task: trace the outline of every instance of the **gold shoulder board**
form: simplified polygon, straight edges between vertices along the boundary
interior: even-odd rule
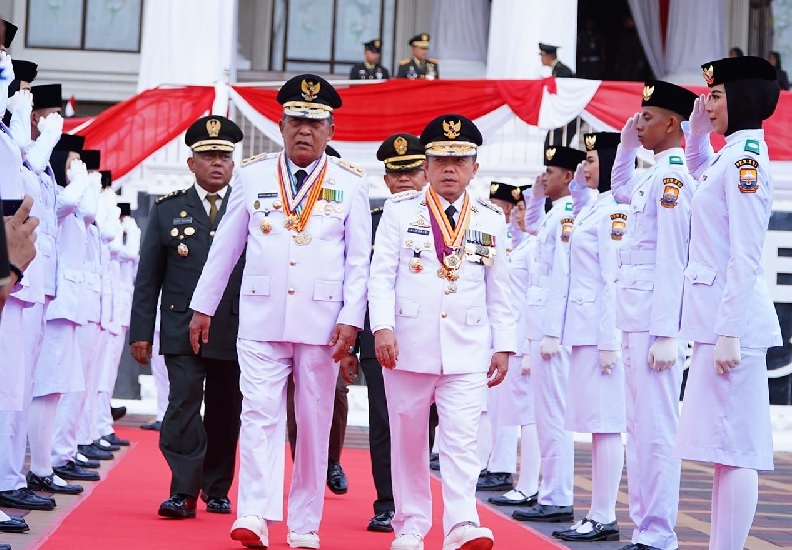
[[[404,65],[409,64],[411,60],[409,59],[404,59],[399,62],[399,65]]]
[[[269,153],[261,153],[256,155],[246,158],[243,160],[241,165],[244,166],[258,161],[266,158],[271,154]]]
[[[485,199],[478,197],[477,200],[480,204],[499,214],[504,214],[502,208],[491,202]]]
[[[389,198],[390,201],[396,203],[406,200],[414,198],[421,194],[419,191],[413,190],[409,190],[407,191],[400,192],[393,195]]]
[[[187,191],[187,189],[183,189],[175,191],[174,191],[158,198],[155,202],[158,204],[162,202],[171,198],[185,194]]]
[[[342,168],[360,177],[364,176],[364,170],[342,159],[338,159],[337,157],[329,157],[329,159],[337,164]]]

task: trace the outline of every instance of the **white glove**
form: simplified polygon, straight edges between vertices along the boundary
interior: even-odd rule
[[[15,78],[11,56],[4,50],[0,52],[0,84],[7,87]]]
[[[637,126],[640,120],[641,114],[637,113],[629,118],[626,122],[621,131],[620,144],[624,150],[631,150],[638,149],[641,145],[638,135]]]
[[[547,360],[559,353],[560,349],[560,341],[558,337],[545,336],[540,343],[540,353],[543,359]]]
[[[668,337],[658,337],[649,349],[648,358],[648,363],[650,368],[655,371],[660,372],[674,366],[678,358],[679,350],[676,338]]]
[[[16,115],[15,111],[24,109],[27,113],[28,117],[32,111],[33,103],[33,97],[30,90],[18,90],[14,95],[9,98],[7,105],[7,110]],[[28,127],[29,125],[29,119],[28,121]]]
[[[62,116],[58,113],[54,112],[40,118],[37,127],[41,135],[39,139],[43,136],[47,136],[47,138],[53,140],[53,147],[57,143],[61,136],[63,130],[64,120]]]
[[[83,176],[87,176],[87,169],[85,164],[80,158],[74,158],[71,162],[67,170],[67,179],[70,183],[79,177]]]
[[[585,160],[578,164],[572,180],[569,185],[569,189],[574,201],[577,202],[585,198],[588,191],[588,188],[586,184],[585,172],[584,170],[587,164]]]
[[[9,100],[7,104],[7,110],[11,112],[11,120],[9,126],[10,133],[13,140],[21,150],[29,146],[31,139],[31,127],[30,120],[33,104],[33,98],[32,93],[28,90],[19,90]]]
[[[531,373],[531,368],[530,359],[528,355],[527,354],[522,357],[520,366],[522,375],[527,375]]]
[[[537,175],[534,183],[531,189],[531,197],[533,200],[537,200],[545,198],[545,187],[544,182],[541,175]]]
[[[718,374],[727,374],[741,362],[740,339],[737,337],[719,336],[714,349],[714,359],[715,369]]]
[[[706,111],[707,96],[702,93],[694,102],[693,110],[688,121],[688,128],[691,135],[701,136],[705,136],[714,130],[712,123]]]
[[[599,350],[599,362],[602,374],[609,375],[614,367],[615,367],[619,359],[619,355],[617,351],[605,350]]]

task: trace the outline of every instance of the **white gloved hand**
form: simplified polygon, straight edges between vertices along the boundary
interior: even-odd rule
[[[94,171],[89,173],[88,172],[89,188],[96,193],[97,203],[98,205],[99,195],[101,191],[101,175],[98,171]],[[113,208],[119,212],[115,217],[116,219],[120,217],[120,208],[114,206]]]
[[[531,198],[535,200],[543,199],[546,196],[545,191],[545,187],[543,179],[541,175],[537,175],[534,183],[531,189]]]
[[[638,134],[637,127],[639,123],[641,115],[640,113],[636,113],[627,120],[621,131],[620,143],[623,150],[631,150],[638,149],[641,145]]]
[[[573,198],[576,202],[585,197],[588,189],[586,185],[585,172],[584,170],[587,164],[585,160],[578,164],[572,180],[569,185],[570,192]]]
[[[33,103],[33,97],[30,90],[18,90],[14,95],[9,98],[6,109],[16,116],[16,111],[26,112],[28,117],[32,111]],[[28,120],[28,127],[29,125],[29,118]]]
[[[83,176],[87,176],[87,169],[85,164],[80,158],[74,158],[71,162],[67,170],[67,180],[72,183],[76,179]]]
[[[531,365],[529,356],[527,354],[522,356],[520,367],[522,375],[527,375],[531,373]]]
[[[619,359],[619,355],[617,351],[607,350],[599,350],[599,363],[601,370],[602,374],[609,375],[614,367],[615,367]]]
[[[543,359],[547,360],[559,353],[560,349],[560,341],[558,337],[545,336],[540,343],[540,353]]]
[[[702,93],[694,102],[693,110],[688,121],[688,128],[691,135],[702,136],[707,135],[714,130],[712,123],[706,110],[707,96]]]
[[[714,363],[715,369],[718,374],[727,374],[741,362],[740,339],[737,337],[719,336],[714,348]]]
[[[37,127],[42,136],[46,136],[50,139],[55,138],[54,142],[55,144],[59,140],[63,130],[64,120],[62,116],[59,113],[53,112],[39,119]]]
[[[16,78],[13,67],[11,56],[4,50],[0,52],[0,85],[8,86]]]
[[[11,119],[9,124],[9,128],[12,139],[20,149],[27,149],[31,141],[31,127],[30,120],[33,104],[33,97],[30,90],[19,90],[9,100],[6,108],[11,114]]]
[[[648,363],[650,368],[655,371],[660,372],[674,366],[677,361],[679,352],[677,339],[670,337],[658,337],[650,347],[648,355]]]

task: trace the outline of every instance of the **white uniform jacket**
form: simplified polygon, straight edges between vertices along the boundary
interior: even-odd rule
[[[480,231],[495,237],[495,253],[493,266],[489,267],[463,259],[456,292],[446,293],[449,283],[436,275],[441,266],[436,253],[425,192],[397,194],[387,201],[377,230],[369,286],[369,312],[372,329],[385,327],[393,329],[399,348],[398,370],[436,374],[459,374],[487,372],[492,352],[515,352],[515,318],[510,302],[506,228],[505,219],[499,208],[486,201],[471,201],[471,214],[468,230]],[[410,270],[409,263],[416,255],[416,248],[420,250],[420,259],[424,267],[418,274]]]
[[[690,174],[684,160],[684,151],[681,147],[667,150],[655,155],[655,165],[642,174],[634,174],[635,151],[623,151],[620,145],[612,171],[612,192],[616,199],[629,205],[630,226],[623,239],[617,254],[618,271],[616,289],[616,326],[626,332],[648,332],[654,336],[677,337],[681,314],[684,271],[687,261],[690,207],[696,183]]]
[[[535,248],[530,269],[529,285],[527,298],[526,331],[522,336],[535,341],[541,340],[548,332],[560,334],[561,327],[557,318],[554,327],[548,327],[545,312],[548,302],[551,281],[563,273],[558,269],[564,269],[568,264],[568,238],[573,222],[573,200],[571,196],[565,196],[555,201],[550,211],[539,218],[539,222],[528,225],[544,207],[544,201],[528,201],[526,205],[526,223],[529,233],[535,234]]]
[[[627,207],[616,203],[611,192],[600,193],[595,200],[583,208],[576,218],[569,239],[568,276],[554,276],[551,286],[549,303],[544,318],[551,321],[543,324],[545,336],[560,337],[562,345],[577,346],[596,346],[600,350],[621,350],[621,335],[615,324],[615,287],[617,250],[626,231]],[[554,319],[561,319],[561,331],[552,331],[557,324]]]
[[[246,246],[246,260],[240,294],[239,325],[238,337],[247,340],[327,345],[336,322],[363,329],[366,305],[366,284],[368,277],[371,246],[371,220],[367,181],[363,172],[331,156],[322,188],[337,192],[341,202],[317,201],[305,230],[313,237],[309,244],[299,247],[293,238],[294,233],[286,229],[277,176],[278,155],[265,155],[243,164],[232,184],[233,189],[190,306],[194,310],[213,316],[231,273]],[[266,220],[271,223],[271,230],[266,234],[261,225]]]
[[[703,173],[692,201],[689,258],[685,274],[681,328],[681,337],[697,342],[714,344],[719,336],[739,337],[741,347],[764,348],[781,345],[781,335],[778,319],[766,283],[762,265],[762,253],[772,207],[773,185],[766,143],[763,130],[742,130],[727,136],[725,145],[717,155],[713,155],[708,143],[699,139],[688,142],[690,166]]]

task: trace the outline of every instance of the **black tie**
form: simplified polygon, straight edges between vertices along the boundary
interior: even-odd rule
[[[299,192],[307,176],[307,172],[304,170],[300,169],[295,173],[296,187],[296,191]]]
[[[454,230],[456,226],[456,223],[454,219],[454,215],[457,211],[453,205],[449,205],[445,210],[445,215],[447,219],[452,230]]]

